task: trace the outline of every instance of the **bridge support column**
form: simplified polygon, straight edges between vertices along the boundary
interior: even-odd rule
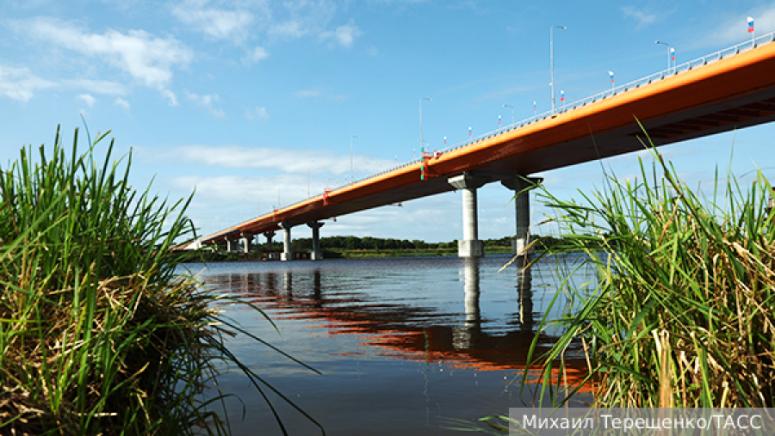
[[[476,257],[480,257],[484,255],[483,242],[478,239],[477,198],[477,194],[476,190],[487,181],[483,178],[474,176],[467,173],[447,179],[451,185],[462,192],[463,235],[463,239],[458,241],[458,256],[463,258]]]
[[[244,232],[241,236],[240,240],[242,244],[242,249],[244,254],[248,254],[250,252],[251,242],[252,244],[253,235],[245,233]]]
[[[539,185],[544,180],[541,178],[530,178],[522,176],[518,176],[513,179],[501,181],[502,185],[515,192],[515,203],[516,231],[514,243],[514,251],[516,255],[525,255],[529,239],[530,215],[530,198],[529,191]]]
[[[266,254],[268,259],[275,259],[272,251],[273,239],[275,235],[275,231],[268,231],[263,233],[267,241],[266,244],[265,254]]]
[[[281,261],[288,261],[293,259],[293,255],[291,245],[291,226],[286,224],[281,224],[281,228],[283,229],[283,251],[280,258]]]
[[[232,252],[234,245],[232,239],[228,238],[225,239],[226,245],[226,252],[228,253]]]
[[[312,248],[310,254],[310,259],[314,261],[322,259],[322,251],[320,246],[319,233],[319,229],[325,224],[321,222],[312,222],[307,224],[312,230]]]

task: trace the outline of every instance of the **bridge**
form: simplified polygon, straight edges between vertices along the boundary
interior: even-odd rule
[[[474,258],[484,254],[482,241],[478,239],[477,208],[477,189],[487,183],[498,182],[515,192],[516,235],[514,245],[518,254],[523,252],[528,243],[529,215],[529,189],[541,181],[530,174],[643,149],[643,132],[637,121],[642,123],[655,145],[659,146],[772,121],[775,113],[775,31],[622,85],[483,135],[447,150],[424,155],[420,159],[325,192],[203,237],[196,243],[223,245],[230,251],[241,241],[243,251],[248,251],[252,238],[263,233],[270,243],[276,231],[283,231],[283,260],[292,260],[291,231],[294,226],[307,225],[312,228],[312,260],[321,258],[319,235],[324,220],[360,211],[455,190],[462,191],[463,236],[458,242],[459,257]]]

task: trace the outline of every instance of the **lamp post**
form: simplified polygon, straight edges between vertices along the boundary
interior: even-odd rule
[[[610,70],[608,72],[610,83],[611,89],[613,92],[615,85],[615,76],[614,71]]]
[[[550,58],[550,91],[552,112],[554,113],[556,110],[555,96],[554,63],[554,29],[563,30],[567,30],[567,27],[562,25],[552,25],[549,32]]]
[[[423,120],[423,102],[426,101],[430,102],[432,101],[431,97],[425,97],[419,99],[419,141],[420,153],[424,146],[424,141]]]
[[[665,46],[667,51],[667,70],[669,71],[671,68],[671,62],[675,52],[675,49],[667,42],[659,40],[655,40],[655,44]]]

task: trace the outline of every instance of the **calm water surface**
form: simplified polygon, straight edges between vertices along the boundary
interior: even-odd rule
[[[508,260],[507,256],[490,256],[476,263],[455,258],[399,258],[395,259],[217,263],[185,265],[212,289],[240,295],[263,309],[276,324],[278,331],[257,312],[242,306],[226,306],[225,313],[246,329],[324,373],[317,375],[243,335],[230,339],[229,345],[240,359],[319,421],[330,435],[392,435],[459,434],[450,428],[461,420],[474,420],[489,414],[507,414],[508,408],[534,403],[533,388],[521,388],[521,379],[528,347],[555,292],[559,268],[566,268],[576,260],[567,258],[545,259],[528,270],[514,266],[498,271]],[[237,370],[228,370],[221,380],[223,390],[238,396],[227,401],[235,434],[281,434],[265,401]],[[291,434],[316,434],[314,426],[273,394],[272,398]],[[551,344],[552,336],[538,338],[541,345]],[[558,312],[564,303],[556,303],[552,312]],[[586,280],[588,274],[576,273],[579,280]]]

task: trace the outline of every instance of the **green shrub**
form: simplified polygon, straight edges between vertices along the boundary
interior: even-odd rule
[[[178,275],[175,269],[182,255],[171,250],[173,243],[193,236],[193,226],[184,213],[190,199],[169,203],[149,193],[133,189],[128,182],[131,154],[124,163],[111,161],[112,140],[101,163],[94,161],[94,150],[108,135],[101,135],[80,155],[76,130],[71,150],[65,150],[58,131],[49,153],[42,145],[35,157],[31,148],[23,148],[17,161],[0,170],[0,386],[0,432],[22,434],[155,434],[228,433],[227,422],[210,406],[222,399],[222,394],[209,399],[202,396],[203,388],[215,385],[219,361],[239,366],[261,395],[272,387],[241,363],[224,347],[223,337],[241,330],[219,316],[214,303],[221,297],[202,291],[192,279]]]
[[[775,407],[775,213],[767,205],[773,188],[761,174],[746,188],[730,174],[722,184],[717,172],[711,197],[705,197],[680,180],[674,167],[653,150],[654,162],[650,168],[641,161],[641,174],[635,181],[608,177],[604,189],[575,202],[561,200],[544,190],[542,194],[546,203],[557,212],[556,220],[566,238],[554,250],[581,252],[597,272],[597,282],[589,288],[559,288],[581,304],[558,321],[544,320],[543,328],[558,322],[566,329],[552,350],[535,361],[542,365],[546,383],[558,389],[562,378],[549,378],[553,368],[562,367],[561,358],[574,344],[586,351],[590,374],[583,383],[594,385],[594,405],[604,407]]]

